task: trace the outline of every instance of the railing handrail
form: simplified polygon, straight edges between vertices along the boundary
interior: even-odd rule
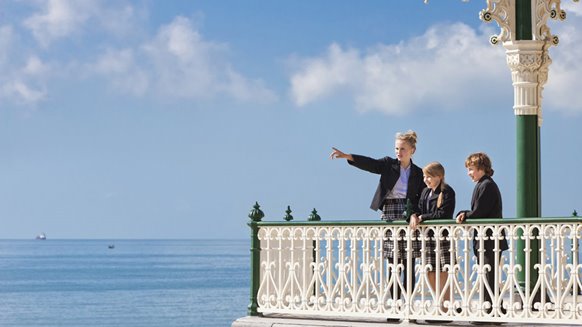
[[[394,225],[407,225],[408,223],[403,220],[392,221],[372,220],[327,220],[323,221],[263,221],[257,222],[257,226],[343,226],[353,226],[360,225],[371,226]],[[491,224],[495,225],[506,224],[518,224],[557,223],[563,223],[582,222],[582,217],[528,217],[524,218],[473,218],[467,219],[461,224],[466,225],[472,225]],[[431,225],[445,225],[456,224],[455,219],[432,219],[421,223],[422,226]]]

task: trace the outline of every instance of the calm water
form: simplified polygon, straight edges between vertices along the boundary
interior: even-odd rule
[[[249,241],[195,240],[49,240],[44,241],[0,240],[0,327],[15,326],[147,326],[166,327],[189,326],[230,326],[235,319],[245,315],[249,299]],[[108,244],[115,244],[115,249],[109,249]]]

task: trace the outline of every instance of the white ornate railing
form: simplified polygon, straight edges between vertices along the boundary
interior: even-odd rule
[[[422,256],[416,259],[415,270],[407,269],[409,285],[404,285],[399,274],[406,267],[383,258],[382,244],[387,240],[395,245],[398,239],[386,237],[404,232],[408,250],[412,247],[412,238],[407,225],[400,223],[370,222],[295,222],[283,223],[257,222],[258,239],[260,244],[260,271],[256,296],[257,312],[263,315],[282,313],[299,316],[367,317],[436,320],[582,324],[582,267],[579,248],[582,232],[582,220],[575,218],[545,219],[475,219],[461,225],[443,221],[421,227]],[[426,265],[427,252],[426,247],[429,230],[440,236],[447,230],[452,265]],[[495,245],[496,268],[483,264],[483,251],[478,264],[473,251],[473,238],[484,246],[487,230],[491,230]],[[446,281],[443,286],[437,277],[435,288],[431,287],[428,272],[446,272]],[[495,282],[492,289],[485,279],[485,271],[494,270]],[[503,232],[510,248],[502,253],[498,251]],[[490,294],[493,303],[484,300],[486,292]],[[407,251],[408,262],[412,262],[412,253]],[[437,241],[437,258],[441,251]],[[403,294],[399,299],[396,295],[398,290]]]

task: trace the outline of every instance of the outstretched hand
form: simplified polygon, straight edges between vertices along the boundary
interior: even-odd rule
[[[342,159],[347,159],[351,156],[347,154],[346,154],[339,150],[334,147],[332,147],[333,150],[331,154],[330,155],[330,159],[339,159],[344,158]]]

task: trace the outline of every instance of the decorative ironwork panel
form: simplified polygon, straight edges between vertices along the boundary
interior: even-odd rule
[[[543,322],[579,324],[582,319],[582,267],[579,248],[581,244],[582,224],[577,221],[570,223],[544,223],[539,220],[530,224],[443,224],[422,226],[416,234],[405,225],[383,224],[343,225],[324,224],[261,226],[258,235],[261,246],[260,286],[258,292],[258,311],[263,314],[283,313],[301,316],[365,317],[469,321],[526,322]],[[526,255],[525,264],[518,263],[518,242],[523,242]],[[508,248],[502,252],[505,241]]]

